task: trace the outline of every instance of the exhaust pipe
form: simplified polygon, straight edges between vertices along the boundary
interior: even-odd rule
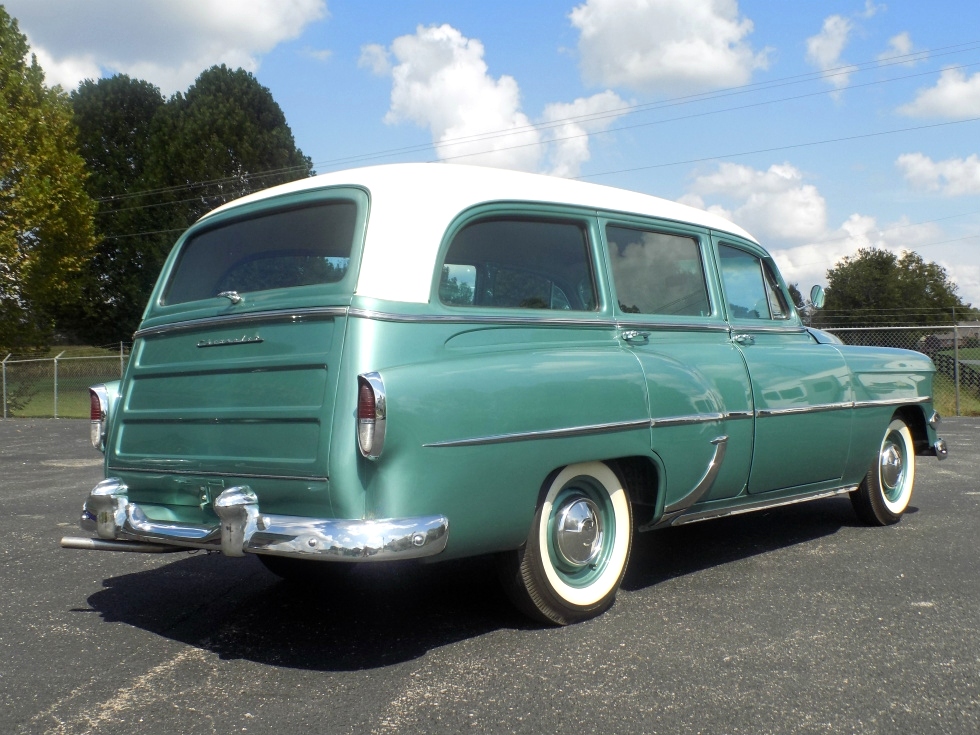
[[[76,537],[63,537],[60,542],[61,548],[89,550],[146,553],[170,553],[180,551],[188,549],[176,546],[155,544],[133,541],[123,541]]]

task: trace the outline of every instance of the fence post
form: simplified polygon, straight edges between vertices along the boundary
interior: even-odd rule
[[[7,419],[7,391],[6,368],[6,364],[12,353],[8,353],[2,362],[3,388],[3,418]]]
[[[124,358],[124,343],[120,340],[119,347],[120,375],[120,379],[122,379],[124,372],[124,365],[125,367]]]
[[[960,417],[960,369],[958,351],[959,347],[958,332],[958,326],[954,321],[953,328],[954,366],[955,402],[956,415]]]
[[[53,408],[53,417],[58,419],[58,359],[64,354],[64,350],[53,359],[54,363],[54,385]]]

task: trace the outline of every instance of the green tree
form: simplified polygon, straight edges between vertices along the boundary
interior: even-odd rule
[[[175,203],[170,209],[173,226],[185,227],[215,206],[255,191],[311,175],[312,163],[297,147],[284,115],[269,89],[259,84],[252,74],[242,69],[232,70],[222,64],[203,72],[185,94],[176,93],[154,119],[148,174],[157,189],[166,187],[169,191],[159,196]]]
[[[79,284],[76,275],[87,260],[94,244],[93,225],[94,206],[84,187],[86,176],[84,161],[78,152],[69,99],[59,87],[49,88],[44,85],[44,74],[15,20],[0,5],[0,346],[14,349],[41,345],[51,334],[54,313],[62,303],[73,301]]]
[[[150,186],[146,174],[153,119],[166,102],[158,89],[147,82],[118,75],[105,79],[84,81],[71,96],[78,133],[79,148],[91,173],[87,183],[88,192],[98,204],[97,220],[100,240],[81,277],[81,299],[59,314],[59,324],[87,342],[98,344],[129,340],[140,318],[148,296],[171,244],[171,238],[148,234],[164,229],[166,219],[160,209],[148,203],[148,198],[132,195]]]
[[[63,319],[81,338],[98,343],[130,339],[166,257],[179,233],[212,208],[251,192],[310,175],[312,164],[296,146],[282,111],[267,88],[260,85],[250,73],[221,66],[204,71],[187,91],[164,101],[158,90],[147,82],[122,76],[83,83],[73,96],[83,153],[93,174],[89,189],[100,205],[98,222],[102,239],[84,280],[85,298],[72,315],[63,312]]]
[[[815,321],[821,326],[851,326],[948,324],[956,313],[965,316],[976,312],[958,296],[956,284],[950,280],[946,270],[938,264],[924,261],[916,252],[904,251],[900,257],[889,251],[873,248],[861,248],[856,255],[845,257],[827,272],[826,307],[817,314]]]

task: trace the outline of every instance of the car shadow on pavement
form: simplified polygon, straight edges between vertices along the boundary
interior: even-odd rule
[[[534,629],[542,627],[522,617],[510,604],[497,581],[493,558],[484,557],[427,565],[411,563],[364,564],[300,584],[282,581],[266,570],[257,558],[232,559],[216,554],[197,553],[151,569],[104,580],[104,588],[87,599],[106,622],[122,622],[217,654],[226,659],[243,659],[274,666],[327,671],[352,671],[386,666],[418,658],[433,649],[501,629]],[[641,590],[667,580],[835,534],[843,527],[860,526],[846,498],[835,498],[638,535],[623,587],[627,592]]]
[[[283,581],[267,571],[256,558],[231,559],[217,555],[197,554],[146,571],[105,579],[103,589],[87,598],[90,605],[107,622],[120,622],[215,653],[226,659],[244,659],[275,666],[328,671],[346,671],[380,667],[418,658],[432,649],[500,629],[534,627],[513,609],[497,583],[492,558],[469,559],[433,565],[404,564],[358,565],[348,573],[300,584]]]
[[[705,569],[834,535],[842,528],[865,526],[855,515],[848,497],[842,496],[759,511],[636,535],[630,562],[622,587],[627,590],[637,590]],[[916,512],[911,506],[907,512]]]

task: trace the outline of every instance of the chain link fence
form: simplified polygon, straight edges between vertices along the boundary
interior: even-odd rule
[[[117,355],[83,356],[66,356],[62,353],[54,357],[21,359],[9,354],[2,362],[2,418],[30,418],[43,417],[66,418],[87,418],[90,413],[89,385],[120,379],[130,356],[122,345]]]
[[[3,388],[3,418],[22,417],[88,418],[90,409],[88,387],[93,384],[120,379],[129,359],[127,345],[121,345],[118,354],[80,357],[59,355],[55,357],[19,359],[9,355],[2,362]],[[834,334],[846,344],[902,348],[921,352],[932,358],[937,369],[934,385],[934,404],[941,415],[980,415],[980,323],[968,322],[941,326],[863,327],[824,327],[824,331]]]

